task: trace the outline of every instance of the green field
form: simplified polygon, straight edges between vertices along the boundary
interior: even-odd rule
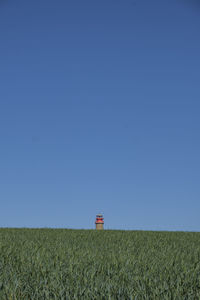
[[[0,229],[0,299],[106,299],[200,299],[200,233],[166,232],[120,231],[106,231],[98,232],[94,230],[37,229]]]

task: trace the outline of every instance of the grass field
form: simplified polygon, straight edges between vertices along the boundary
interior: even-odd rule
[[[0,299],[80,299],[200,299],[200,233],[123,231],[109,231],[97,232],[93,230],[38,229],[0,229]]]

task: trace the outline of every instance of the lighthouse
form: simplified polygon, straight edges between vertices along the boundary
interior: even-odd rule
[[[104,228],[104,219],[102,214],[97,214],[96,217],[96,221],[95,222],[96,226],[96,230],[103,230]]]

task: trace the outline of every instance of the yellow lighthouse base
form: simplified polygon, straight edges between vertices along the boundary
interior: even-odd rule
[[[103,224],[99,223],[96,224],[96,229],[99,230],[103,230],[104,229]]]

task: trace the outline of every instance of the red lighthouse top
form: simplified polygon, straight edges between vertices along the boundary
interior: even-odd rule
[[[95,224],[104,224],[104,219],[102,214],[98,214],[97,216],[96,214],[96,220]]]

